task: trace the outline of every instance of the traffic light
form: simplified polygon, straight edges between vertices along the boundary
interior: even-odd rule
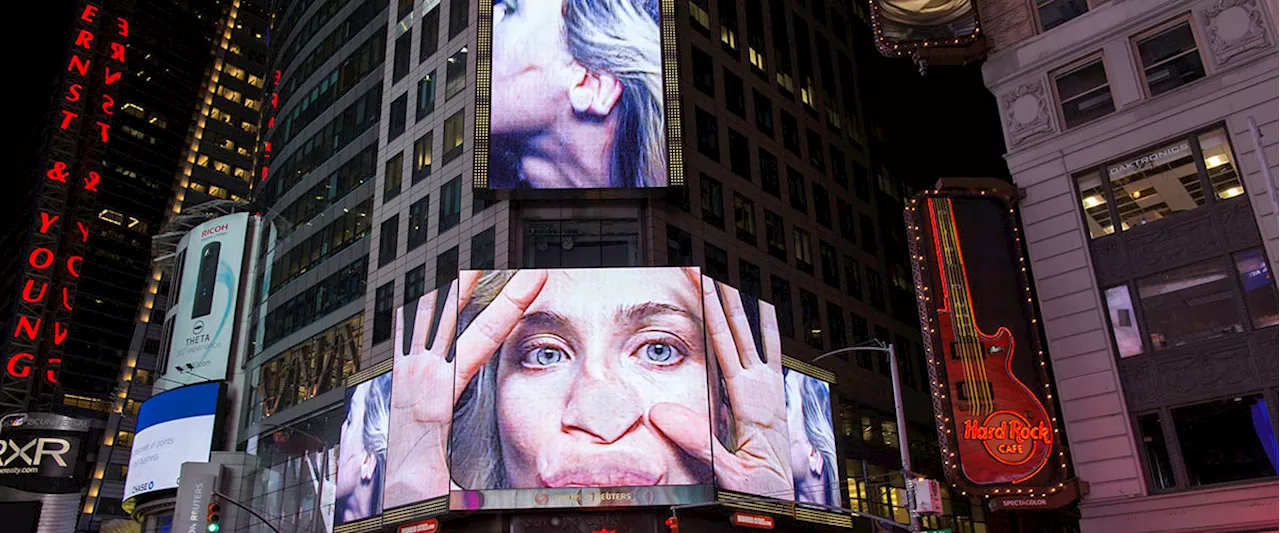
[[[207,524],[206,529],[208,533],[218,533],[220,529],[221,507],[217,501],[209,502],[206,522]]]
[[[671,533],[679,533],[678,519],[674,516],[666,519],[665,523],[669,528]]]

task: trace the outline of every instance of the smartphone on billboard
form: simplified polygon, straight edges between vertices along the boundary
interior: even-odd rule
[[[205,316],[210,314],[214,296],[217,268],[219,261],[221,242],[213,242],[206,245],[202,250],[198,270],[191,318],[193,319]]]

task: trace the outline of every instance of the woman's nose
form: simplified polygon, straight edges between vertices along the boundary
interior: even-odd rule
[[[644,412],[640,405],[640,399],[625,383],[615,379],[602,379],[584,373],[583,377],[573,383],[565,413],[562,420],[562,427],[567,431],[578,431],[588,434],[600,444],[610,444],[620,439],[641,423]]]

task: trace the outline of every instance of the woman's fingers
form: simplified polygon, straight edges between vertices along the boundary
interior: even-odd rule
[[[760,306],[762,342],[765,353],[767,365],[776,372],[780,374],[782,370],[782,354],[779,329],[777,321],[776,308],[771,304],[761,302]]]
[[[413,329],[411,336],[412,340],[408,352],[414,354],[426,349],[427,342],[429,338],[433,320],[438,291],[432,291],[426,295],[419,297],[415,306],[416,313]]]
[[[454,280],[446,290],[444,307],[440,321],[439,328],[430,348],[430,352],[440,359],[447,359],[449,351],[455,337],[458,311],[458,289],[460,285],[460,280]],[[434,315],[434,304],[432,307]]]
[[[480,368],[495,353],[518,323],[525,311],[537,297],[547,279],[547,271],[535,270],[520,270],[510,279],[498,295],[476,318],[458,338],[455,361],[458,375],[456,390],[460,392]]]
[[[754,339],[739,291],[731,287],[723,285],[721,287],[724,304],[725,316],[738,349],[738,355],[743,367],[748,369],[758,366],[762,363],[761,356],[757,351]]]
[[[458,309],[464,308],[469,303],[480,280],[485,271],[473,270],[459,272],[458,284]]]
[[[404,331],[404,307],[399,307],[394,310],[393,345],[393,358],[397,358],[404,355],[403,347]]]
[[[671,403],[659,403],[651,407],[649,413],[649,420],[652,425],[684,451],[699,461],[709,466],[712,466],[712,446],[716,447],[715,453],[727,456],[731,455],[717,440],[711,437],[708,426],[708,417],[706,413],[698,413],[682,405]]]
[[[711,278],[704,276],[702,286],[704,305],[704,318],[708,337],[717,360],[727,381],[733,380],[737,376],[741,374],[743,367],[739,357],[737,347],[723,310],[721,302],[717,294],[715,283]]]

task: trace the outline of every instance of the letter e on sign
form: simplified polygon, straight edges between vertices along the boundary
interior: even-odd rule
[[[397,533],[435,533],[438,529],[438,521],[433,518],[422,521],[403,525],[402,525],[397,529]]]
[[[735,525],[752,528],[761,529],[774,529],[774,520],[772,516],[749,513],[737,512],[732,515],[731,522]]]

